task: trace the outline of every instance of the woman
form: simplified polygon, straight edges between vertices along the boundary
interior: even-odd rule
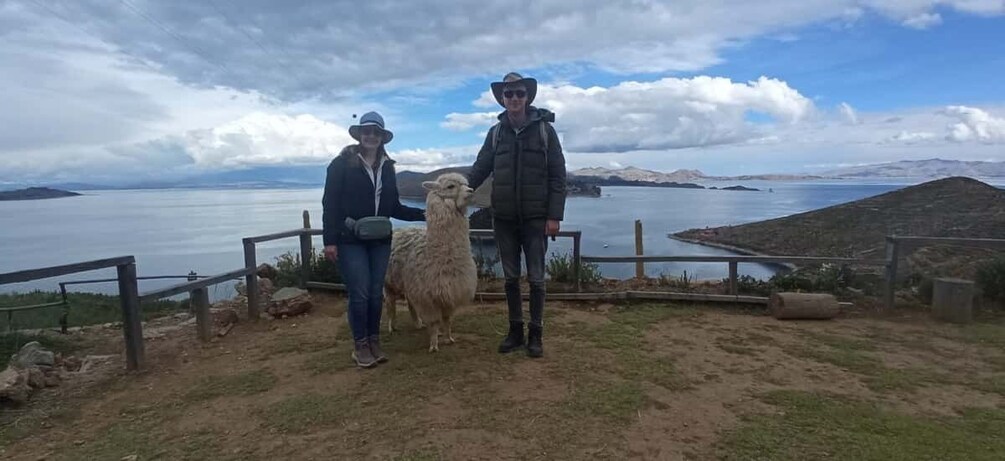
[[[327,259],[337,263],[348,292],[348,305],[347,314],[354,341],[354,349],[350,357],[360,367],[369,368],[388,359],[380,347],[380,330],[384,281],[391,251],[390,218],[408,221],[425,221],[424,210],[400,204],[393,161],[388,156],[383,146],[392,140],[394,133],[385,129],[382,117],[377,112],[368,112],[361,117],[359,124],[349,127],[349,134],[360,143],[345,147],[328,167],[323,199],[324,252]]]

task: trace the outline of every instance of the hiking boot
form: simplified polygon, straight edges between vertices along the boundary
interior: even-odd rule
[[[358,367],[365,368],[370,368],[376,365],[377,362],[371,351],[368,339],[366,338],[354,342],[354,350],[351,354],[351,359],[355,362]]]
[[[507,353],[524,346],[524,335],[523,322],[510,322],[510,327],[507,335],[499,346],[498,351],[500,353]]]
[[[369,346],[371,353],[375,360],[379,363],[383,363],[388,361],[386,354],[382,350],[380,344],[380,340],[379,335],[373,335],[369,337]]]
[[[542,333],[542,327],[531,324],[529,327],[527,349],[527,356],[534,358],[538,358],[543,356]]]

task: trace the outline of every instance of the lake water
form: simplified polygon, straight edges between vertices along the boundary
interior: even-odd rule
[[[299,228],[303,209],[310,212],[315,227],[321,227],[321,188],[305,189],[88,191],[84,196],[49,200],[0,202],[0,273],[124,255],[136,256],[138,276],[182,275],[192,271],[209,276],[244,266],[241,238]],[[582,230],[584,255],[634,255],[634,219],[643,220],[645,254],[658,255],[718,255],[730,252],[667,239],[666,234],[695,227],[734,225],[789,215],[864,198],[900,188],[906,184],[882,184],[807,182],[742,182],[746,186],[760,188],[760,192],[628,187],[605,187],[601,198],[572,197],[568,200],[563,230]],[[648,275],[687,273],[700,279],[726,277],[727,264],[709,263],[648,264]],[[58,290],[58,281],[114,277],[114,269],[18,284],[0,285],[0,291]],[[299,248],[298,239],[293,238],[259,244],[258,262],[273,262],[276,256]],[[634,264],[602,264],[604,276],[625,278],[634,275]],[[755,264],[739,264],[740,273],[762,278],[771,276],[773,269]],[[78,291],[115,292],[115,283],[75,286]],[[571,238],[551,242],[549,252],[571,252]],[[214,300],[233,295],[231,284],[210,289]],[[140,292],[179,281],[140,281]],[[322,244],[320,236],[313,241],[318,249]],[[400,225],[418,225],[422,223],[396,223]]]

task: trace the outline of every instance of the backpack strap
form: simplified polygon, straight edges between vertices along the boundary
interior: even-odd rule
[[[539,123],[539,133],[541,137],[542,144],[546,157],[548,152],[548,139],[549,139],[546,127],[547,122],[541,120]],[[501,122],[497,122],[490,130],[492,139],[492,151],[495,152],[499,143],[500,135],[500,128]]]

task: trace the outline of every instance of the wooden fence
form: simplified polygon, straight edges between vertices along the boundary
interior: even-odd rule
[[[886,239],[887,259],[870,259],[804,256],[735,255],[715,256],[693,255],[667,256],[643,255],[639,244],[636,255],[622,256],[587,256],[581,254],[582,231],[560,231],[557,237],[573,239],[573,266],[576,292],[548,294],[550,299],[582,300],[620,299],[651,299],[766,304],[768,298],[738,295],[738,264],[743,263],[774,264],[810,264],[829,263],[886,267],[885,305],[892,309],[897,278],[898,261],[912,250],[929,245],[949,245],[997,249],[1005,249],[1005,239],[982,239],[891,236]],[[301,288],[345,289],[343,285],[310,280],[311,264],[314,257],[312,238],[323,233],[321,229],[311,228],[309,213],[304,211],[302,228],[242,239],[245,267],[217,275],[193,277],[190,273],[186,282],[138,294],[137,280],[156,277],[137,277],[134,256],[127,256],[0,274],[0,285],[23,282],[112,267],[117,267],[117,278],[101,281],[118,281],[122,309],[123,327],[128,369],[133,370],[142,367],[144,352],[140,308],[140,302],[165,298],[188,292],[196,316],[198,337],[204,341],[209,340],[211,328],[208,287],[231,280],[244,277],[247,286],[248,318],[255,321],[259,318],[260,304],[257,271],[257,243],[295,237],[299,239],[301,268],[300,281]],[[584,293],[580,284],[582,263],[605,264],[636,263],[637,273],[644,273],[645,263],[681,262],[724,263],[729,266],[729,295],[689,293],[657,292]],[[10,312],[65,304],[65,297],[63,302],[0,308],[0,312]],[[470,230],[473,239],[492,237],[492,230]],[[505,293],[477,293],[479,299],[505,299]],[[641,225],[636,223],[636,242],[640,241]],[[63,282],[60,289],[65,293],[65,285],[73,282]]]

